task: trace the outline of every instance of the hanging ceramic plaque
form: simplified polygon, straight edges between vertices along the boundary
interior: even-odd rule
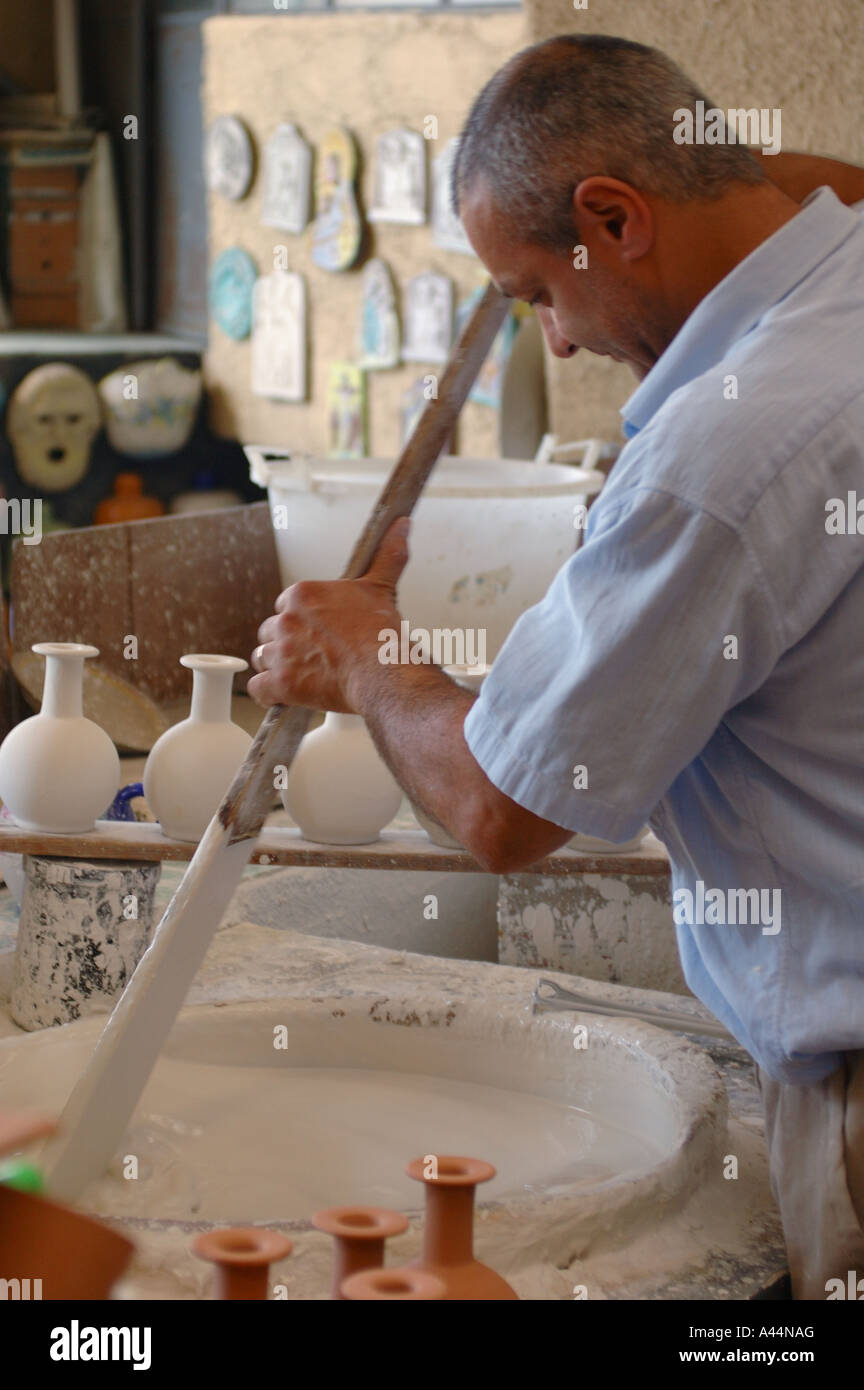
[[[273,399],[296,402],[306,400],[306,296],[304,278],[296,272],[277,270],[258,279],[253,290],[253,318],[251,368],[251,387],[253,394]]]
[[[364,457],[366,450],[366,405],[365,374],[357,364],[346,362],[337,362],[330,365],[328,381],[327,414],[328,452],[330,456],[350,458]]]
[[[453,315],[453,285],[449,277],[441,273],[429,271],[414,276],[406,283],[403,306],[404,334],[402,355],[404,361],[446,363],[452,339]]]
[[[379,136],[375,145],[373,184],[373,207],[369,214],[370,221],[418,225],[425,222],[426,202],[426,162],[425,141],[422,135],[409,129],[402,128],[388,131]]]
[[[312,152],[310,147],[293,124],[284,123],[279,125],[263,150],[263,189],[260,221],[263,225],[278,228],[297,235],[304,230],[309,220],[311,165]]]
[[[511,312],[504,321],[476,378],[468,399],[473,402],[497,408],[501,405],[501,392],[504,375],[518,327],[514,314]],[[456,316],[456,334],[461,331],[485,291],[478,287],[458,306]]]
[[[353,138],[345,128],[337,127],[327,133],[318,152],[316,183],[316,216],[313,229],[312,261],[321,268],[333,271],[346,270],[358,257],[362,240],[362,225],[354,187],[357,163],[357,156]]]
[[[208,189],[231,200],[238,200],[244,197],[251,183],[254,164],[254,155],[251,137],[246,127],[238,117],[231,115],[223,115],[215,119],[208,130],[205,143],[205,178]]]
[[[475,254],[466,234],[461,219],[452,209],[450,197],[451,172],[458,145],[458,138],[453,138],[445,145],[441,154],[433,160],[433,209],[432,213],[433,239],[437,245],[445,249],[471,255]]]
[[[208,300],[211,315],[223,332],[232,339],[242,340],[250,334],[252,318],[252,294],[257,275],[257,271],[254,261],[242,248],[232,247],[222,252],[212,266],[209,277]]]
[[[394,287],[386,262],[377,258],[369,261],[363,270],[363,295],[358,347],[361,365],[367,369],[383,369],[398,365],[400,358],[400,337]]]

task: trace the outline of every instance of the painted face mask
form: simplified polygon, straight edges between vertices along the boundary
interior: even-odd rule
[[[92,444],[101,422],[97,392],[91,380],[79,369],[63,363],[49,363],[34,369],[15,388],[8,409],[7,432],[13,448],[17,470],[22,480],[32,487],[48,493],[67,491],[82,480],[88,470]]]

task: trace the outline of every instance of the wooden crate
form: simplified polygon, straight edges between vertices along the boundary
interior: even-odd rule
[[[33,642],[56,640],[92,643],[100,649],[100,664],[162,704],[189,695],[189,672],[178,665],[180,655],[191,652],[227,653],[247,659],[257,642],[257,627],[271,612],[281,586],[268,506],[263,502],[211,513],[170,516],[144,521],[45,534],[39,546],[14,545],[11,575],[14,652],[28,651]],[[137,659],[125,658],[129,637],[137,638]],[[244,688],[250,672],[238,682]]]

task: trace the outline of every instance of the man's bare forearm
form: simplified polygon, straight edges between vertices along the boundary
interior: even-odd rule
[[[359,679],[351,682],[352,702],[358,707],[379,749],[411,801],[444,826],[453,831],[458,810],[469,811],[473,788],[470,763],[480,772],[464,740],[463,723],[475,699],[470,692],[454,684],[438,667],[427,665],[389,665],[376,669],[369,664]]]
[[[431,665],[374,667],[368,663],[351,683],[352,705],[362,714],[380,752],[412,802],[441,824],[490,872],[515,871],[529,866],[563,844],[572,833],[531,814],[497,789],[474,758],[464,737],[463,726],[475,696],[453,683],[439,668]]]
[[[830,186],[839,199],[848,205],[864,200],[864,169],[835,159],[794,152],[781,152],[776,155],[767,156],[756,150],[752,150],[767,176],[785,193],[800,203],[819,186]]]

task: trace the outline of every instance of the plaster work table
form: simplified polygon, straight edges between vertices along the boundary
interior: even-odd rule
[[[514,1268],[516,1287],[523,1298],[569,1299],[576,1284],[587,1284],[591,1298],[710,1299],[772,1297],[784,1267],[782,1239],[768,1188],[758,1100],[749,1058],[736,1046],[691,1037],[689,1043],[719,1068],[729,1108],[729,1131],[719,1141],[718,1155],[737,1154],[747,1182],[724,1183],[718,1158],[709,1165],[713,1175],[659,1224],[623,1242],[590,1241],[577,1259],[533,1250],[527,1227],[513,1248],[506,1242],[495,1254]],[[397,998],[423,1005],[417,1016],[424,1019],[433,1003],[449,1016],[464,994],[481,1001],[503,1036],[528,1019],[537,970],[465,960],[444,959],[251,924],[248,920],[222,923],[186,1006],[260,1000],[298,990],[312,999],[324,992],[355,994],[365,982],[390,1007]],[[295,827],[269,822],[256,842],[246,887],[299,874],[315,880],[326,874],[360,868],[394,883],[401,869],[426,892],[421,872],[463,878],[484,872],[466,852],[437,848],[422,831],[400,824],[371,845],[338,847],[307,843]],[[668,859],[662,846],[652,839],[633,853],[596,855],[563,849],[528,872],[500,879],[498,920],[506,925],[509,902],[528,936],[533,905],[536,948],[550,946],[548,897],[577,893],[579,884],[632,882],[661,896],[668,893]],[[166,839],[154,823],[100,822],[92,833],[75,836],[34,835],[10,825],[0,826],[0,851],[106,864],[135,863],[164,866],[165,878],[154,907],[157,918],[196,846]],[[139,1252],[132,1278],[135,1297],[206,1297],[200,1270],[184,1253],[196,1223],[145,1220],[132,1223]],[[330,1251],[305,1221],[282,1223],[295,1242],[298,1259],[286,1275],[293,1297],[321,1297]],[[558,975],[559,981],[595,995],[601,1011],[605,1000],[631,1007],[664,1005],[700,1013],[697,1003],[606,983],[601,971],[591,980]],[[11,923],[8,939],[0,942],[0,998],[12,985]],[[544,1029],[571,1030],[574,1015],[559,1015],[536,1021]],[[494,1212],[481,1212],[481,1241],[494,1241]],[[0,1006],[0,1036],[19,1035],[12,1017]],[[404,1249],[411,1256],[418,1241],[416,1215]],[[637,1039],[646,1024],[612,1023]],[[591,1029],[607,1028],[601,1016],[584,1014]],[[509,950],[505,932],[499,932],[499,950]],[[531,965],[525,937],[522,965]],[[99,1026],[95,1019],[71,1027]]]
[[[536,972],[478,962],[452,961],[240,923],[217,931],[180,1019],[179,1030],[206,1026],[214,1031],[202,1055],[211,1071],[226,1048],[235,1062],[250,1038],[272,1060],[272,1022],[288,1022],[297,1052],[302,1018],[317,1026],[322,1052],[294,1058],[291,1065],[371,1066],[356,1049],[360,1042],[378,1049],[379,1066],[429,1072],[439,1057],[441,1073],[472,1077],[481,1063],[500,1085],[542,1095],[564,1075],[577,1079],[609,1053],[608,1080],[634,1068],[644,1089],[672,1107],[680,1135],[660,1168],[639,1178],[548,1191],[525,1188],[499,1201],[481,1198],[477,1223],[478,1252],[508,1277],[523,1299],[746,1299],[765,1296],[784,1270],[782,1238],[770,1194],[753,1067],[740,1049],[722,1044],[701,1045],[631,1021],[588,1015],[532,1015]],[[192,1237],[212,1224],[198,1215],[168,1216],[155,1210],[123,1222],[137,1249],[126,1296],[177,1299],[208,1297],[208,1272],[188,1254]],[[294,1241],[294,1254],[277,1273],[292,1298],[326,1298],[331,1256],[328,1240],[302,1217],[255,1208],[241,1214],[281,1230]],[[46,1087],[66,1064],[60,1040],[95,1035],[102,1022],[96,1018],[22,1037],[0,1003],[0,1035],[23,1061],[35,1051],[49,1059]],[[699,1013],[695,1003],[583,980],[576,983],[598,1001],[637,1007],[648,1000]],[[412,1204],[409,1231],[394,1243],[389,1262],[416,1258],[422,1217]],[[577,1017],[589,1029],[589,1048],[576,1052],[571,1035]],[[411,1152],[387,1154],[386,1171],[398,1172]],[[738,1158],[740,1180],[726,1181],[729,1154]],[[256,1184],[243,1183],[243,1198],[258,1202]],[[9,960],[0,953],[0,998]],[[164,1125],[163,1144],[175,1145],[176,1134]],[[411,1052],[426,1046],[422,1064],[411,1062]],[[341,1146],[336,1133],[331,1154]]]
[[[636,851],[597,854],[564,848],[523,873],[500,877],[489,874],[465,851],[437,847],[416,825],[406,803],[393,825],[370,845],[334,846],[307,842],[281,811],[273,811],[250,856],[249,864],[225,920],[247,920],[437,955],[564,971],[615,982],[686,993],[678,964],[669,900],[669,866],[664,847],[651,836]],[[36,911],[43,940],[29,974],[55,980],[64,952],[46,964],[42,923],[67,915],[65,900],[71,878],[80,912],[93,924],[107,911],[102,900],[109,881],[115,895],[129,892],[127,876],[139,877],[144,935],[158,921],[197,846],[164,837],[157,823],[100,821],[91,833],[71,835],[40,835],[0,821],[0,855],[23,855],[18,873],[29,887],[22,946]],[[62,997],[79,994],[74,965],[58,988]],[[114,997],[123,966],[100,986]],[[420,905],[427,897],[436,904],[426,921]],[[61,1012],[32,1021],[57,1022],[67,1015]],[[102,955],[116,955],[113,938]],[[81,999],[68,1016],[77,1018]],[[121,868],[127,878],[114,885]]]

